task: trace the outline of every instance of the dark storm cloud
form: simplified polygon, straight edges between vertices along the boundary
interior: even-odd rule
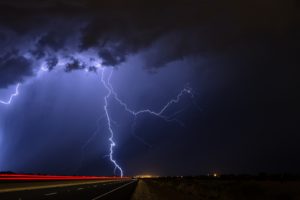
[[[54,67],[58,64],[58,60],[57,57],[49,57],[51,58],[47,58],[46,61],[47,67],[49,70],[49,71],[53,70]]]
[[[72,58],[71,57],[72,61],[71,62],[66,64],[65,71],[68,72],[75,70],[78,70],[86,68],[84,67],[86,66],[79,61],[79,60]]]
[[[123,53],[125,52],[115,53],[107,49],[100,49],[99,54],[100,58],[104,61],[102,61],[102,65],[107,66],[115,66],[125,61],[125,55]]]
[[[67,32],[65,35],[56,33],[54,32],[48,32],[40,37],[36,43],[35,42],[34,47],[30,52],[36,59],[40,59],[46,57],[47,53],[47,52],[52,51],[56,52],[64,48],[66,40],[66,36]]]
[[[293,30],[296,27],[294,23],[295,14],[293,5],[274,1],[263,0],[265,1],[253,1],[250,3],[230,1],[223,2],[219,1],[187,1],[183,3],[179,1],[172,1],[172,3],[164,3],[156,1],[139,3],[135,1],[131,1],[125,9],[121,7],[123,4],[115,0],[115,4],[104,4],[104,11],[82,31],[81,44],[81,48],[84,49],[95,47],[104,50],[103,58],[105,63],[115,65],[125,61],[126,56],[134,54],[141,51],[147,51],[145,56],[147,63],[144,65],[149,68],[159,68],[170,62],[193,55],[197,55],[239,53],[241,48],[252,48],[253,51],[260,50],[253,46],[254,43],[260,44],[266,42],[262,48],[272,48],[267,46],[269,41],[281,45],[284,38],[290,37]],[[102,6],[100,3],[90,3],[95,6]],[[115,12],[110,12],[110,9]]]
[[[297,143],[299,139],[297,119],[299,80],[298,76],[299,28],[299,19],[298,4],[293,1],[261,0],[248,1],[194,0],[176,0],[172,1],[154,0],[112,0],[108,1],[90,0],[1,0],[0,8],[0,89],[23,80],[39,70],[40,65],[49,71],[62,68],[67,72],[78,70],[97,72],[100,63],[105,66],[118,66],[127,61],[124,65],[141,65],[150,72],[155,72],[168,65],[160,74],[164,77],[155,78],[152,91],[148,91],[151,84],[138,69],[130,71],[130,78],[123,80],[123,75],[111,80],[119,91],[124,93],[120,97],[136,97],[138,101],[131,101],[134,108],[144,108],[146,104],[159,108],[164,102],[158,102],[154,95],[167,101],[170,94],[174,95],[180,87],[191,80],[190,86],[199,92],[199,98],[203,114],[188,109],[177,115],[187,122],[182,134],[180,130],[158,125],[156,121],[150,122],[146,117],[137,134],[146,135],[146,141],[153,141],[154,153],[151,149],[148,154],[154,154],[147,158],[141,149],[127,143],[118,143],[115,153],[124,155],[131,151],[140,155],[147,165],[161,165],[166,175],[180,172],[196,174],[201,170],[205,173],[215,167],[227,167],[229,173],[261,170],[261,163],[276,171],[291,166],[299,171],[299,164]],[[80,81],[75,78],[70,82],[70,76],[64,76],[64,81],[56,82],[47,89],[40,84],[36,84],[38,96],[44,93],[51,96],[29,105],[31,117],[27,117],[24,124],[21,113],[28,109],[27,103],[32,101],[32,93],[24,91],[18,100],[22,101],[28,93],[25,106],[7,121],[15,122],[17,117],[22,117],[12,127],[23,136],[26,146],[35,147],[41,157],[32,157],[29,162],[4,162],[13,165],[22,165],[33,166],[31,160],[38,161],[42,156],[42,162],[36,165],[44,169],[50,167],[43,162],[47,158],[51,166],[51,159],[43,154],[59,141],[63,147],[75,147],[70,140],[59,140],[67,133],[73,138],[83,134],[87,136],[86,125],[98,117],[85,118],[76,124],[66,114],[80,113],[79,118],[103,108],[96,95],[102,99],[105,94],[94,92],[99,88],[85,87],[90,78]],[[35,141],[38,132],[41,141],[45,141],[46,136],[53,138],[41,150]],[[65,95],[83,98],[87,103],[82,107],[82,101],[64,99]],[[50,106],[58,100],[59,90],[63,94],[57,110]],[[34,119],[49,122],[49,126],[38,123],[31,123]],[[134,169],[142,168],[139,162],[131,162]],[[62,152],[67,156],[71,150],[59,150],[55,154]],[[13,159],[23,158],[13,153],[8,156]],[[106,140],[102,139],[100,147],[106,149]],[[132,158],[132,154],[121,158],[127,162]],[[120,116],[120,121],[127,121],[130,117]],[[48,108],[52,113],[52,120],[48,119]],[[15,141],[16,137],[8,131],[10,138]],[[128,136],[118,133],[116,139]],[[29,153],[21,148],[16,152]],[[57,161],[65,166],[73,164]],[[69,110],[73,112],[58,113],[62,110]],[[60,78],[54,72],[51,77]],[[81,129],[76,130],[76,125],[81,125]],[[117,109],[119,106],[112,106],[112,110]],[[77,138],[81,145],[84,140]],[[189,171],[192,165],[195,172]],[[160,156],[158,162],[153,158]],[[132,176],[138,171],[132,170]],[[136,91],[134,87],[142,87]],[[79,161],[76,153],[75,160]],[[59,167],[54,170],[63,170]]]
[[[10,84],[14,84],[18,82],[23,81],[26,76],[28,76],[32,75],[32,73],[31,62],[22,56],[18,55],[18,51],[14,51],[6,54],[0,57],[0,72],[1,76],[0,81],[0,86],[2,87],[6,87],[10,85]]]
[[[250,52],[256,52],[262,49],[267,52],[273,48],[270,43],[280,46],[284,43],[293,43],[296,36],[295,32],[297,28],[294,22],[299,18],[293,7],[293,3],[287,3],[267,0],[246,2],[226,1],[193,1],[195,0],[166,2],[156,1],[123,1],[115,0],[107,2],[91,1],[38,1],[33,0],[29,1],[1,1],[0,6],[1,15],[0,22],[0,41],[4,36],[3,32],[11,31],[16,34],[13,39],[17,39],[17,44],[13,43],[16,48],[21,48],[22,53],[28,52],[38,60],[48,59],[48,56],[53,57],[69,56],[73,54],[94,50],[104,66],[116,66],[126,61],[129,56],[142,53],[144,66],[149,69],[161,68],[171,62],[194,56],[231,55],[238,55],[242,49],[245,53]],[[65,71],[84,68],[86,66],[70,63]],[[270,53],[265,56],[272,56]]]
[[[48,47],[54,50],[54,51],[58,51],[60,49],[64,46],[64,42],[63,37],[60,36],[55,34],[56,33],[47,33],[47,34],[40,38],[40,40],[38,42],[38,46],[42,47],[40,48],[44,48]]]

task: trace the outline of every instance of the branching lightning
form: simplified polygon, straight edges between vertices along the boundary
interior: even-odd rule
[[[10,95],[9,99],[6,101],[0,100],[0,103],[6,105],[10,105],[12,103],[13,99],[19,95],[19,90],[20,84],[19,82],[16,86],[15,91],[14,93]]]
[[[150,109],[145,109],[136,111],[132,109],[123,101],[119,97],[117,93],[114,89],[110,81],[113,74],[113,68],[110,72],[106,78],[106,69],[99,66],[101,70],[101,76],[100,80],[102,84],[107,91],[107,93],[104,97],[104,109],[105,113],[104,117],[106,118],[107,126],[110,135],[108,141],[109,139],[109,154],[107,155],[114,166],[114,172],[118,171],[120,176],[123,177],[124,173],[122,168],[114,157],[114,149],[116,145],[114,138],[115,135],[113,127],[113,123],[115,123],[111,118],[109,110],[109,99],[112,98],[127,112],[133,116],[134,120],[133,127],[136,123],[137,117],[143,114],[148,114],[152,116],[157,117],[167,122],[175,122],[182,126],[184,125],[181,121],[175,118],[175,116],[184,110],[180,110],[168,116],[166,113],[171,106],[180,102],[180,101],[184,95],[189,95],[192,99],[194,96],[192,89],[187,87],[181,90],[177,96],[165,104],[159,111],[155,111]],[[7,101],[1,100],[0,99],[0,103],[5,105],[9,105],[13,102],[14,98],[19,95],[19,88],[21,84],[19,82],[16,86],[14,94],[13,92]],[[137,138],[145,144],[150,147],[142,138]],[[47,70],[41,67],[40,71],[45,71]],[[99,128],[95,132],[92,137],[95,135]],[[83,146],[85,147],[89,142],[89,141]]]
[[[110,82],[110,79],[108,79],[108,84],[112,93],[113,94],[116,101],[129,113],[133,115],[135,119],[140,115],[143,114],[149,114],[155,116],[164,120],[168,122],[176,122],[182,126],[184,125],[181,121],[175,118],[172,118],[172,116],[174,116],[179,112],[177,112],[171,116],[168,116],[164,115],[164,114],[170,106],[179,102],[184,94],[189,94],[192,98],[193,96],[193,94],[191,89],[189,88],[185,88],[182,90],[180,92],[176,97],[176,98],[170,100],[167,104],[163,106],[161,110],[157,112],[149,109],[139,110],[140,111],[135,111],[129,108],[128,105],[119,98],[118,95],[114,90]]]
[[[114,171],[118,170],[120,174],[120,176],[123,176],[123,171],[120,165],[118,164],[113,155],[114,153],[114,148],[116,144],[114,140],[114,132],[112,126],[112,120],[109,113],[108,106],[108,100],[111,96],[116,101],[123,107],[125,111],[133,115],[134,119],[134,124],[136,123],[136,119],[139,115],[144,114],[148,114],[162,119],[167,122],[176,122],[183,126],[183,123],[174,117],[179,113],[183,111],[181,109],[170,116],[168,116],[165,114],[168,109],[174,104],[178,104],[184,95],[189,95],[193,99],[194,95],[191,89],[192,88],[186,88],[182,89],[178,95],[173,99],[172,99],[163,106],[161,110],[157,111],[154,111],[150,109],[147,109],[135,111],[129,108],[129,107],[125,102],[120,99],[118,95],[115,91],[110,81],[113,73],[113,70],[111,70],[106,80],[105,79],[105,69],[101,67],[101,81],[103,85],[108,92],[106,96],[104,98],[104,109],[106,117],[108,129],[110,134],[109,143],[110,141],[110,149],[108,157],[109,156],[110,160],[114,165],[115,168]],[[145,143],[146,145],[145,141],[141,140]]]

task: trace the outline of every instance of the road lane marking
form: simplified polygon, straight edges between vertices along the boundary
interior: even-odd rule
[[[133,183],[137,181],[135,180],[134,180],[130,182],[121,186],[110,191],[106,193],[96,197],[91,200],[96,200],[101,198],[111,193],[123,188],[127,186],[128,185],[132,184]]]
[[[71,183],[57,184],[53,185],[37,186],[31,186],[15,188],[1,189],[0,188],[0,193],[13,192],[23,191],[34,190],[43,189],[54,188],[58,188],[72,186],[86,185],[95,184],[111,182],[121,182],[117,180],[99,180],[97,181],[92,181],[84,183]]]
[[[55,192],[46,194],[44,195],[47,196],[56,195],[57,193],[58,192]]]

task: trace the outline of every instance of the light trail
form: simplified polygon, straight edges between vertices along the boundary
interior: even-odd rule
[[[9,100],[8,98],[8,101],[0,100],[0,103],[6,105],[10,105],[12,103],[13,99],[19,95],[19,90],[20,84],[19,82],[16,86],[15,91],[12,95],[11,93]]]

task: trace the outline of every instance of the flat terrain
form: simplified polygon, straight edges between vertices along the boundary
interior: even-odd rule
[[[208,180],[195,179],[177,178],[159,178],[157,179],[140,179],[132,200],[166,200],[170,199],[175,200],[300,200],[300,181],[280,181],[236,180],[220,180],[216,179]]]
[[[62,199],[66,200],[71,199],[77,200],[76,199],[92,200],[101,199],[130,199],[136,187],[137,181],[129,178],[121,179],[114,178],[110,180],[99,180],[95,179],[89,180],[87,177],[86,180],[28,180],[0,180],[0,200],[39,200]]]

